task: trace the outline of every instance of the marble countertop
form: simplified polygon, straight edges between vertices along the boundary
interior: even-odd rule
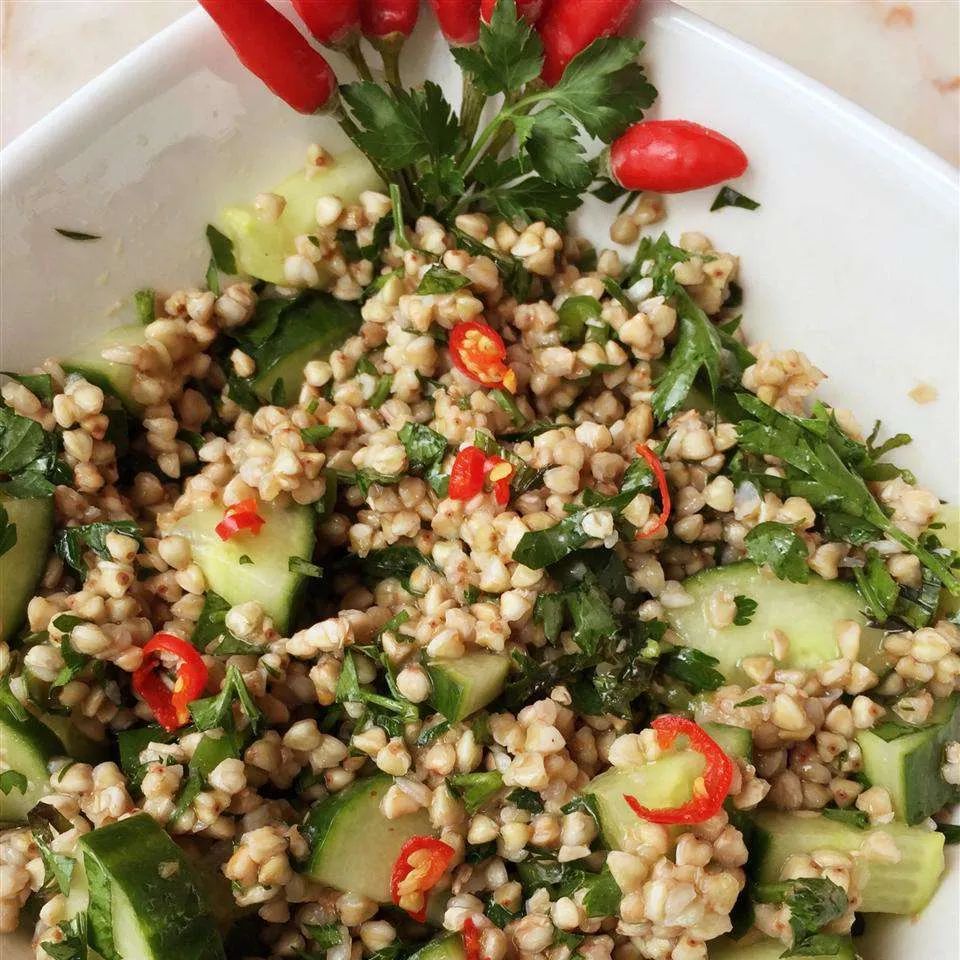
[[[960,162],[960,1],[951,0],[679,0],[686,7],[814,77],[921,142],[955,165]],[[0,49],[0,146],[10,141],[65,98],[132,49],[193,7],[193,0],[0,0]]]

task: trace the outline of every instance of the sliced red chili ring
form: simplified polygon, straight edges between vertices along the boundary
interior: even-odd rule
[[[511,464],[497,455],[488,455],[486,459],[485,468],[486,477],[490,484],[495,500],[499,505],[504,506],[510,501],[510,482],[515,470]]]
[[[644,444],[637,444],[636,450],[646,461],[650,467],[657,481],[661,502],[661,511],[652,527],[648,527],[642,531],[638,530],[634,539],[649,539],[665,526],[672,509],[672,505],[666,475],[660,460],[654,452]]]
[[[486,386],[503,387],[512,393],[517,389],[516,373],[506,363],[507,350],[501,337],[489,324],[476,321],[466,321],[458,324],[452,328],[449,338],[449,346],[452,362],[465,376]]]
[[[485,453],[476,446],[468,446],[458,451],[451,469],[448,491],[448,498],[466,501],[482,491],[484,480],[484,471],[487,457]]]
[[[481,932],[472,916],[468,916],[464,922],[461,932],[465,957],[465,960],[481,960]]]
[[[257,501],[251,498],[238,502],[226,508],[223,520],[215,526],[215,530],[218,536],[225,541],[244,530],[248,530],[256,536],[266,521],[257,512]]]
[[[515,471],[514,467],[501,457],[484,453],[480,448],[472,445],[459,450],[452,467],[448,491],[448,498],[467,501],[483,491],[485,482],[489,482],[489,486],[497,503],[504,507],[510,500],[510,481]]]
[[[672,746],[678,736],[686,736],[690,748],[704,756],[706,764],[703,776],[695,781],[693,796],[689,801],[675,808],[650,808],[643,806],[634,796],[624,795],[623,799],[641,819],[660,824],[686,824],[699,823],[709,819],[719,812],[729,791],[733,776],[733,763],[718,744],[699,726],[687,718],[675,715],[663,715],[653,720],[651,727],[656,731],[661,748],[666,749]]]
[[[185,725],[190,719],[188,704],[202,694],[207,683],[208,670],[199,652],[188,642],[172,634],[160,632],[154,635],[143,648],[143,661],[132,677],[132,688],[150,707],[161,726],[169,732]],[[177,657],[179,661],[174,671],[174,681],[172,687],[165,680],[160,653],[168,653]]]
[[[451,846],[433,837],[420,835],[412,837],[404,844],[394,864],[391,876],[391,897],[393,902],[409,913],[418,922],[425,922],[427,894],[438,882],[452,861],[455,851]]]

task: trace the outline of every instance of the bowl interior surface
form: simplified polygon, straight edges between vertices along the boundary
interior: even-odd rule
[[[958,296],[958,196],[956,172],[917,145],[807,78],[665,1],[645,3],[637,29],[647,42],[645,63],[660,94],[653,116],[687,118],[717,128],[742,144],[752,166],[736,187],[763,205],[755,212],[731,208],[709,213],[715,189],[669,198],[667,231],[698,230],[741,258],[745,327],[750,342],[803,350],[830,377],[820,394],[837,406],[853,410],[866,431],[880,418],[887,434],[905,431],[916,441],[896,457],[944,500],[960,503],[960,300]],[[318,141],[335,153],[347,143],[333,121],[294,114],[242,69],[199,10],[173,25],[80,92],[0,154],[2,237],[0,303],[0,369],[17,369],[65,352],[98,332],[132,318],[132,294],[146,285],[167,292],[202,283],[209,255],[202,230],[226,203],[247,201],[302,164],[306,144]],[[922,945],[928,960],[956,960],[958,939],[958,857],[951,847],[950,874],[932,904],[917,921],[869,922],[862,948],[872,960],[896,960]],[[409,75],[430,75],[455,103],[460,85],[455,66],[424,15],[405,61]],[[612,211],[591,199],[577,218],[576,227],[603,248]],[[920,407],[906,394],[921,381],[937,389],[937,401]],[[54,232],[59,227],[100,235],[96,242],[73,242]]]

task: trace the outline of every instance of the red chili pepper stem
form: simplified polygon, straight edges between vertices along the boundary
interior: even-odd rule
[[[374,82],[373,74],[362,50],[359,38],[356,34],[352,34],[348,39],[336,48],[346,56],[354,67],[362,81]]]
[[[368,37],[367,39],[380,55],[383,64],[384,76],[389,86],[396,91],[403,89],[400,67],[400,57],[407,37],[401,33],[394,33],[383,37]]]

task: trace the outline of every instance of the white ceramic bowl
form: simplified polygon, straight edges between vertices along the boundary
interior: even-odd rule
[[[811,80],[675,6],[650,0],[636,29],[647,40],[646,63],[660,93],[655,114],[704,122],[737,139],[751,158],[751,168],[737,186],[763,204],[757,212],[730,209],[708,213],[714,190],[670,199],[668,230],[697,229],[742,258],[745,328],[754,337],[803,350],[831,376],[823,392],[832,403],[855,410],[863,425],[881,418],[889,431],[909,431],[916,443],[899,457],[944,499],[960,503],[960,396],[958,384],[958,173],[923,148]],[[339,150],[345,139],[330,121],[296,116],[246,73],[199,10],[175,24],[87,86],[0,154],[2,189],[2,261],[0,369],[15,369],[59,353],[118,321],[136,289],[148,285],[167,291],[201,280],[208,260],[202,227],[228,202],[248,199],[298,166],[311,140]],[[960,955],[958,859],[952,847],[949,874],[932,904],[917,921],[870,921],[861,948],[867,960],[898,960],[914,954],[928,960],[955,960]],[[406,63],[421,63],[455,97],[459,86],[455,69],[425,15]],[[610,214],[597,204],[584,209],[579,227],[603,246]],[[921,381],[937,389],[937,402],[919,407],[906,394]],[[100,234],[99,242],[75,243],[54,233],[57,226]]]

